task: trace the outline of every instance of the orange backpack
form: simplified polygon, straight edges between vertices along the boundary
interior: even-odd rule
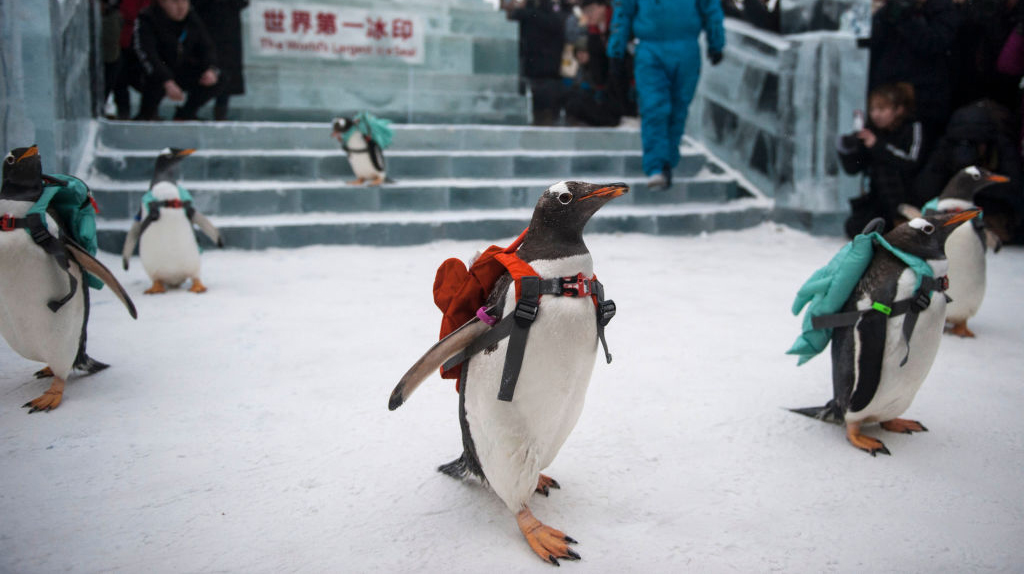
[[[480,315],[497,280],[507,271],[515,281],[517,309],[513,317],[504,318],[505,325],[492,326],[491,341],[500,330],[505,338],[513,331],[512,320],[521,328],[521,336],[512,335],[521,362],[522,347],[525,347],[525,333],[536,314],[537,302],[542,294],[592,297],[597,309],[598,333],[609,363],[611,359],[604,337],[603,328],[615,313],[615,302],[603,300],[603,288],[596,278],[573,277],[541,280],[538,273],[516,254],[529,229],[523,231],[508,247],[490,246],[475,259],[468,269],[461,259],[455,258],[446,259],[437,270],[433,287],[434,301],[443,314],[439,339],[444,338],[475,317],[486,318]],[[441,369],[441,378],[458,380],[455,388],[459,391],[463,362],[476,351],[449,360]],[[499,394],[499,398],[510,402],[519,368],[518,364],[510,368],[506,359],[506,375],[503,379],[503,393]],[[530,287],[531,295],[523,297],[524,279]],[[505,377],[509,377],[513,380],[506,384]]]

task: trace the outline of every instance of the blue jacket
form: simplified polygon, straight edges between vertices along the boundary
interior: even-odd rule
[[[642,41],[662,41],[697,40],[702,29],[705,33],[709,52],[721,52],[725,44],[725,34],[720,0],[614,0],[610,39],[608,43],[608,56],[614,58],[624,57],[627,42],[634,36]]]

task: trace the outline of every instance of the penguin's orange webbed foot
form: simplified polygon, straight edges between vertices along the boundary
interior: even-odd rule
[[[543,474],[539,474],[538,483],[535,491],[542,494],[547,497],[550,489],[560,489],[560,484],[552,478]]]
[[[28,402],[21,407],[30,409],[28,413],[34,413],[40,411],[50,411],[56,408],[60,405],[65,385],[65,382],[59,378],[55,377],[49,389],[40,396]]]
[[[880,440],[861,434],[859,424],[848,424],[846,434],[849,442],[855,447],[867,452],[874,457],[879,453],[891,455],[891,453]]]
[[[963,322],[954,322],[950,327],[946,328],[945,332],[964,338],[973,338],[977,336],[967,327],[967,321]]]
[[[154,294],[165,293],[167,290],[160,280],[154,280],[151,287],[144,291],[144,294],[150,295]]]
[[[535,518],[529,508],[525,508],[515,516],[520,529],[532,550],[543,560],[555,566],[559,566],[558,559],[566,559],[576,561],[582,558],[570,548],[569,544],[579,543],[560,531],[545,525]]]
[[[929,430],[919,422],[914,420],[898,419],[881,422],[880,425],[885,430],[896,433],[900,433],[911,434],[915,432],[926,432]]]
[[[47,366],[33,374],[35,378],[40,379],[55,376],[51,368]]]
[[[197,278],[192,278],[190,287],[188,291],[197,294],[206,292],[207,290],[206,286]]]
[[[383,177],[377,176],[367,185],[372,186],[378,186],[382,185],[385,181]]]
[[[351,181],[346,182],[349,185],[361,185],[365,182],[365,178],[360,177],[356,179]]]

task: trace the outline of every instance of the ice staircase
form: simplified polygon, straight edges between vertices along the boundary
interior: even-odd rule
[[[193,193],[197,207],[219,227],[228,247],[245,249],[286,248],[320,244],[410,245],[442,239],[498,240],[516,235],[526,226],[540,192],[556,181],[573,179],[596,182],[626,182],[633,190],[600,210],[588,226],[588,233],[635,232],[658,234],[689,234],[754,226],[768,218],[772,203],[748,188],[728,169],[691,141],[685,142],[673,189],[648,190],[642,172],[638,129],[542,128],[513,126],[396,124],[393,145],[386,152],[390,182],[378,188],[345,184],[354,177],[336,140],[329,137],[329,123],[202,122],[118,122],[99,120],[91,163],[83,169],[102,211],[98,225],[100,248],[118,253],[149,181],[156,153],[166,146],[198,149],[182,162],[182,183]]]

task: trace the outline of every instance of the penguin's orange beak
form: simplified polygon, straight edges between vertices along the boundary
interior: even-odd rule
[[[33,145],[21,155],[16,161],[20,161],[30,157],[38,155],[39,151],[37,145]]]
[[[179,157],[183,157],[188,156],[194,153],[197,150],[194,148],[187,148],[189,149],[184,149],[179,151],[176,155]]]
[[[991,174],[986,178],[988,182],[999,183],[1005,183],[1010,181],[1008,177],[1002,175],[996,174]]]
[[[948,226],[957,225],[972,219],[981,214],[981,210],[976,208],[962,211],[958,213],[943,224],[944,227]]]
[[[606,197],[610,199],[623,195],[629,192],[629,186],[623,183],[614,183],[602,187],[590,193],[579,198],[579,201],[600,197]]]

